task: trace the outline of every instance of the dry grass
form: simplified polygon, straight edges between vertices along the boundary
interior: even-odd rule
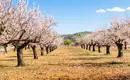
[[[67,47],[61,46],[63,47],[60,47],[55,51],[47,55],[47,54],[44,56],[40,56],[40,54],[39,54],[39,59],[37,60],[33,60],[32,50],[28,50],[24,51],[24,58],[26,65],[25,67],[15,67],[16,65],[16,52],[11,51],[10,50],[8,55],[1,55],[0,58],[0,80],[107,80],[123,80],[130,79],[130,49],[124,51],[124,58],[116,58],[117,54],[116,53],[116,49],[113,48],[111,51],[111,55],[104,55],[105,51],[104,47],[102,50],[102,53],[93,52],[84,50],[79,48],[80,47]],[[37,50],[38,53],[40,53],[39,50]]]

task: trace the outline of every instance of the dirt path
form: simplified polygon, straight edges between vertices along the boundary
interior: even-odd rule
[[[114,57],[110,56],[107,56],[102,53],[100,54],[94,53],[94,54],[89,51],[84,50],[77,47],[60,47],[55,51],[49,54],[42,57],[39,55],[39,59],[37,60],[33,60],[33,56],[31,51],[30,50],[24,51],[24,58],[26,65],[25,67],[15,67],[16,63],[16,56],[14,52],[13,52],[7,56],[1,57],[0,60],[0,80],[98,80],[115,79],[119,80],[119,78],[124,80],[129,78],[130,80],[130,60],[127,58],[118,59]],[[41,53],[39,51],[38,49],[38,53]]]

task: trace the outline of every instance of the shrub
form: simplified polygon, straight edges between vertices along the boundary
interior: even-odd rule
[[[64,41],[64,45],[68,45],[72,44],[72,40],[68,39],[67,39],[65,40]]]

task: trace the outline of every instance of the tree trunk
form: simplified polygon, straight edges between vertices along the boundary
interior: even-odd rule
[[[53,46],[52,49],[53,52],[55,50]]]
[[[18,62],[17,66],[19,67],[20,66],[24,66],[25,65],[23,59],[23,55],[22,51],[24,47],[28,45],[30,41],[28,41],[22,44],[17,44],[16,49],[17,47],[17,64]]]
[[[109,55],[110,53],[110,45],[106,45],[106,55]]]
[[[14,53],[16,51],[17,47],[15,45],[14,48]]]
[[[54,51],[54,47],[52,45],[51,50],[52,51]]]
[[[50,48],[50,52],[52,52],[52,47],[50,45],[49,50]]]
[[[81,44],[81,48],[83,49],[83,44]]]
[[[86,51],[88,49],[88,45],[86,43]]]
[[[34,56],[34,59],[38,59],[38,57],[36,51],[36,46],[34,45],[33,44],[32,48]]]
[[[17,62],[18,62],[17,66],[24,66],[25,65],[23,60],[23,56],[22,49],[21,48],[17,48]]]
[[[85,44],[83,44],[83,49],[85,49]]]
[[[25,46],[25,50],[27,50],[27,46]]]
[[[93,46],[93,51],[94,53],[95,49],[96,44],[91,45]]]
[[[100,54],[101,50],[100,49],[101,47],[102,46],[98,45],[98,51]]]
[[[7,51],[7,45],[4,45],[4,49],[5,53],[9,53]]]
[[[46,52],[48,55],[49,51],[49,46],[46,46]]]
[[[91,45],[89,45],[89,49],[91,52]]]
[[[123,51],[122,50],[123,44],[119,43],[117,44],[118,54],[117,58],[118,56],[118,58],[123,57]]]
[[[41,47],[41,56],[45,55],[44,54],[44,49],[45,48]]]
[[[125,51],[127,48],[127,42],[125,40],[124,44],[125,48],[124,46]]]

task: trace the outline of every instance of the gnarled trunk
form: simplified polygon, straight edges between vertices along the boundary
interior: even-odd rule
[[[49,50],[50,48],[50,52],[52,52],[52,47],[50,45]]]
[[[123,49],[122,51],[123,44],[119,43],[115,44],[117,45],[118,53],[118,57],[117,55],[118,58],[123,57]]]
[[[38,59],[38,57],[36,51],[36,46],[34,45],[33,44],[32,48],[34,56],[34,59]]]
[[[17,66],[24,66],[25,65],[23,59],[23,55],[22,48],[17,48]]]
[[[86,51],[88,49],[88,45],[86,43]]]
[[[83,44],[83,49],[85,49],[85,44]]]
[[[82,44],[80,45],[81,47],[82,49]]]
[[[89,50],[91,50],[91,44],[89,44]]]
[[[40,47],[41,49],[41,56],[45,55],[44,54],[44,47]]]
[[[5,53],[9,53],[7,51],[7,45],[4,45],[4,49]]]
[[[124,48],[126,51],[127,47],[127,42],[125,40],[124,44]]]
[[[54,49],[56,48],[52,47],[52,51],[56,50]]]
[[[102,45],[98,44],[98,51],[100,54],[101,50],[101,46]]]
[[[82,44],[81,47],[83,49],[85,49],[85,44]]]
[[[91,45],[93,46],[93,51],[94,53],[95,49],[96,44]]]
[[[106,45],[106,55],[109,55],[110,53],[110,45]]]
[[[46,52],[48,55],[49,51],[49,46],[44,47],[46,48]]]

